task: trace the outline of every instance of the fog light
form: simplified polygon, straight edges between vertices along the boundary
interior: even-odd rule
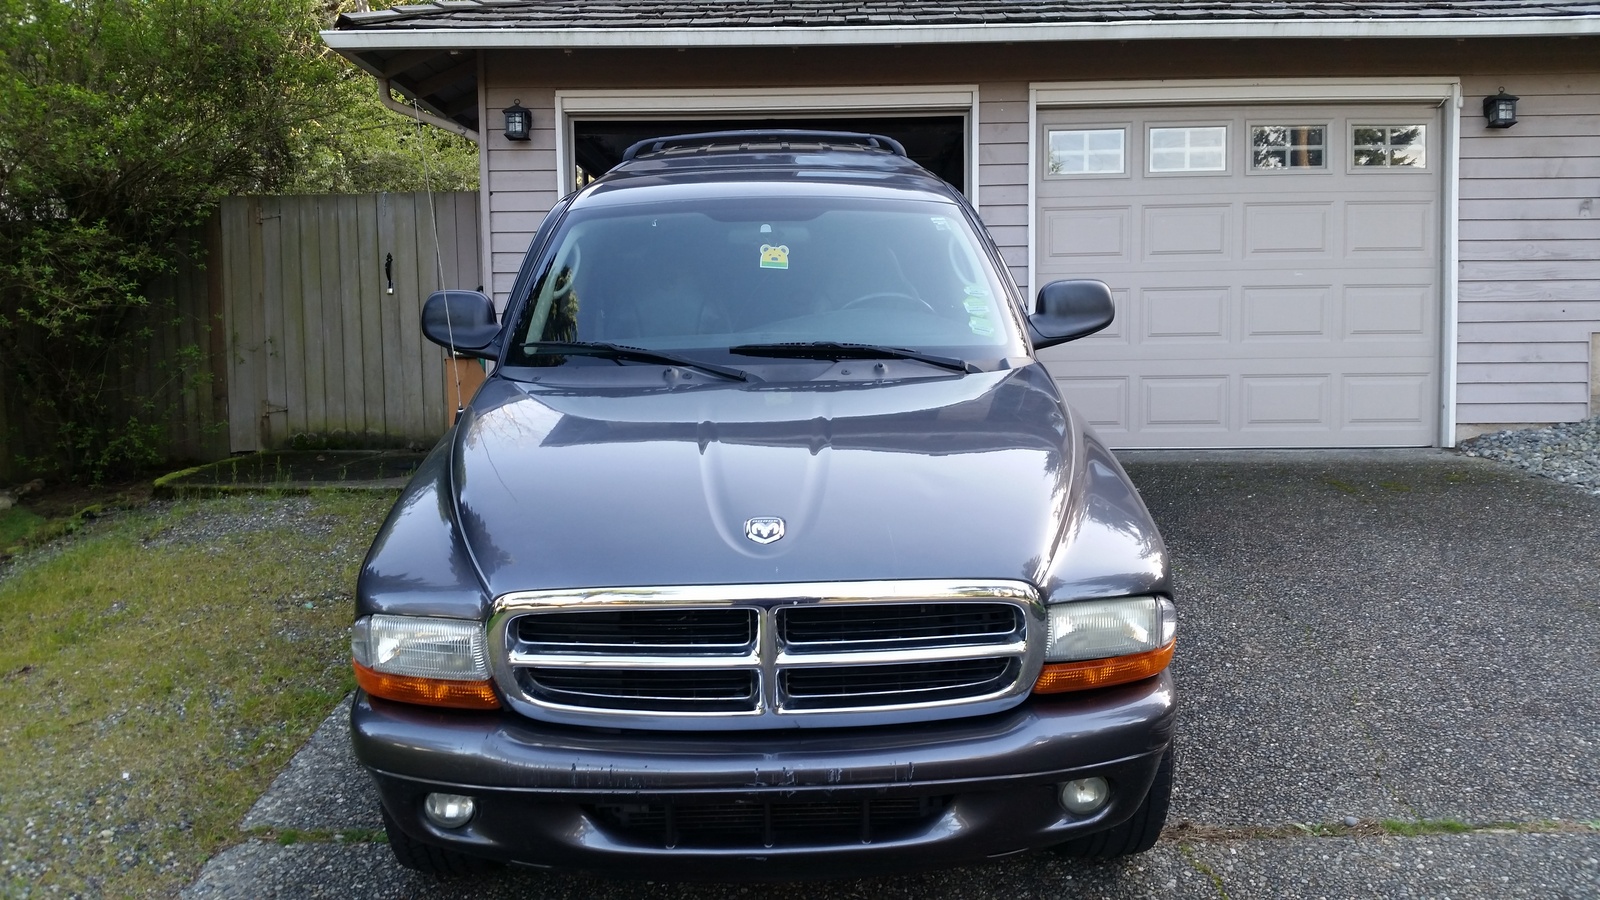
[[[1105,806],[1110,796],[1109,786],[1106,780],[1100,776],[1070,781],[1062,785],[1060,791],[1060,803],[1065,810],[1077,815],[1085,815],[1093,813]]]
[[[467,823],[475,813],[475,801],[468,796],[445,793],[429,793],[426,798],[423,807],[425,815],[430,822],[442,828],[449,829],[457,828]]]

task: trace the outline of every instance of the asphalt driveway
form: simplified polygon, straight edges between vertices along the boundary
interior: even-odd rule
[[[1087,897],[1600,897],[1600,497],[1483,461],[1435,451],[1127,454],[1124,458],[1175,554],[1180,626],[1175,672],[1181,694],[1177,788],[1165,839],[1144,857],[1093,865],[1038,853],[923,876],[791,885],[667,885],[515,871],[466,882],[437,882],[402,870],[365,831],[379,828],[374,795],[348,756],[342,711],[336,713],[245,820],[253,837],[210,861],[187,897],[744,897]]]

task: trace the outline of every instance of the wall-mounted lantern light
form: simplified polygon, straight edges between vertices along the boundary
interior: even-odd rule
[[[516,141],[527,141],[531,139],[532,112],[520,105],[520,100],[514,100],[513,105],[503,110],[505,127],[504,132],[506,139]]]
[[[1503,86],[1495,96],[1486,96],[1483,101],[1483,112],[1487,122],[1487,127],[1498,129],[1509,128],[1516,124],[1516,103],[1521,98],[1505,93]]]

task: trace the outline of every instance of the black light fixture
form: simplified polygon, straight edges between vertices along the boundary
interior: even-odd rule
[[[514,100],[513,105],[503,110],[505,126],[504,132],[506,139],[516,141],[527,141],[531,139],[532,112],[520,105],[520,100]]]
[[[1503,86],[1495,96],[1486,96],[1483,101],[1483,112],[1487,122],[1487,127],[1497,129],[1509,128],[1516,124],[1516,103],[1521,98],[1505,93]]]

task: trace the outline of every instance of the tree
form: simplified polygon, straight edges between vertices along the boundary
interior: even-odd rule
[[[0,0],[0,387],[48,439],[38,450],[64,476],[96,477],[162,458],[164,447],[148,401],[128,384],[127,371],[155,315],[143,285],[176,265],[186,228],[201,221],[221,198],[238,193],[280,190],[301,180],[361,132],[324,124],[362,120],[346,107],[357,84],[348,65],[329,57],[317,34],[327,10],[311,0]]]

